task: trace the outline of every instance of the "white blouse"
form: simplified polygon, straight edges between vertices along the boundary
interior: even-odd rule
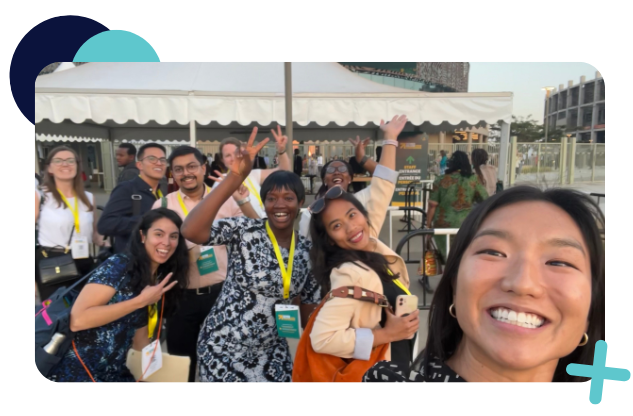
[[[51,192],[41,192],[35,191],[40,199],[42,194],[44,195],[44,201],[41,206],[38,222],[39,229],[38,236],[38,245],[45,247],[66,247],[70,239],[74,224],[74,217],[72,211],[62,202],[60,207]],[[80,231],[78,235],[87,238],[87,242],[93,242],[93,236],[94,210],[90,212],[83,202],[79,199],[78,203]],[[95,203],[93,194],[86,192],[88,198],[94,207]],[[74,207],[75,197],[67,198],[70,207]],[[74,230],[74,235],[77,235],[77,230]]]

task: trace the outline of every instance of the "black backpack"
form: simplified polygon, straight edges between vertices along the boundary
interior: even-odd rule
[[[37,368],[44,377],[48,377],[50,372],[61,360],[70,348],[75,335],[70,329],[70,316],[71,310],[76,300],[79,295],[79,291],[75,289],[79,284],[85,281],[94,273],[95,269],[68,288],[63,287],[58,289],[51,295],[49,299],[43,302],[41,306],[36,306],[35,323],[35,360]],[[48,353],[43,349],[53,338],[54,334],[61,334],[64,338],[53,355]],[[129,274],[124,280],[120,287],[124,287],[129,279]]]

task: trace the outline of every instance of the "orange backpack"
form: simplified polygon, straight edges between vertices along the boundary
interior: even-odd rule
[[[369,291],[357,286],[350,286],[337,288],[326,295],[322,302],[311,315],[299,342],[294,362],[292,380],[294,382],[361,382],[364,374],[375,364],[380,361],[385,360],[390,344],[383,344],[373,349],[369,360],[347,359],[327,354],[321,354],[314,351],[311,343],[310,336],[317,314],[326,302],[336,297],[343,298],[350,298],[373,303],[380,307],[390,307],[384,295]]]

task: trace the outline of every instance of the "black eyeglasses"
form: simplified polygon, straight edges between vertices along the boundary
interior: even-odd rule
[[[318,214],[322,212],[326,204],[326,200],[331,200],[336,199],[340,197],[345,193],[344,189],[340,186],[334,186],[328,190],[325,194],[323,198],[316,200],[308,207],[308,211],[312,214]]]
[[[348,171],[347,167],[344,165],[342,165],[337,167],[331,166],[327,167],[326,172],[326,173],[331,174],[335,173],[338,169],[338,172],[343,173],[347,173]]]

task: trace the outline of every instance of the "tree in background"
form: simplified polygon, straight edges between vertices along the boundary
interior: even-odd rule
[[[517,141],[521,143],[535,142],[544,141],[545,130],[544,125],[533,119],[532,119],[530,114],[526,117],[520,117],[512,116],[512,120],[510,136],[517,136]],[[565,136],[565,131],[555,126],[550,125],[548,129],[548,143],[560,143],[561,138]],[[499,132],[500,130],[500,122],[489,127],[490,131]],[[494,134],[498,136],[500,134]]]

